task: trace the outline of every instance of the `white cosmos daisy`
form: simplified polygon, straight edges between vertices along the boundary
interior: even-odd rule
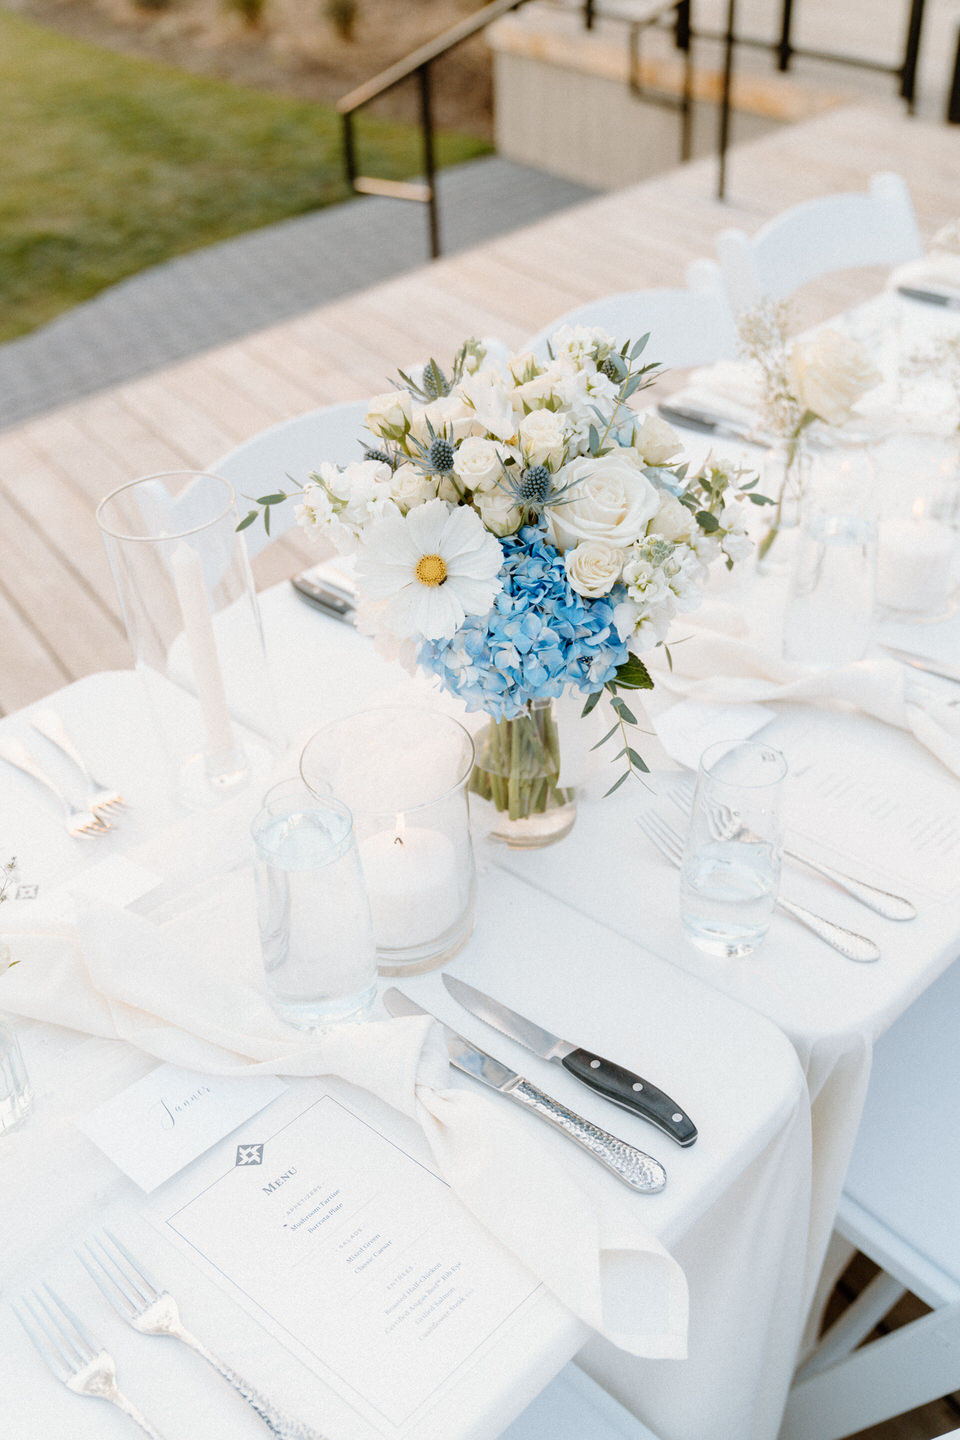
[[[467,506],[453,506],[439,499],[412,508],[406,516],[389,516],[369,526],[356,565],[365,597],[383,602],[382,621],[392,632],[402,637],[421,636],[428,639],[451,638],[468,615],[485,615],[502,586],[499,576],[503,555],[500,545],[475,512]]]

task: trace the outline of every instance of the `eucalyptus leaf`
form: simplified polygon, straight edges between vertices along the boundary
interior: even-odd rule
[[[629,777],[629,771],[625,771],[614,784],[612,787],[605,792],[603,798],[607,798],[622,786]]]
[[[265,506],[269,506],[283,502],[288,498],[285,492],[278,492],[257,498],[257,504]]]
[[[249,527],[257,519],[260,512],[256,510],[249,512],[238,524],[236,528],[237,533]]]

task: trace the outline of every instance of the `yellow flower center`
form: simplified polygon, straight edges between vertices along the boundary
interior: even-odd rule
[[[438,586],[444,582],[447,576],[447,568],[442,556],[435,554],[421,556],[416,565],[415,574],[418,581],[422,584],[428,586]]]

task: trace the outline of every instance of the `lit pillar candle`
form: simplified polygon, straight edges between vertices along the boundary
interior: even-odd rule
[[[171,573],[182,616],[196,690],[206,732],[208,753],[217,755],[234,749],[234,740],[200,557],[190,546],[182,542],[174,551],[170,561]]]
[[[461,917],[463,899],[459,890],[455,848],[450,839],[439,830],[418,826],[405,827],[403,815],[398,815],[395,831],[379,831],[361,841],[359,848],[373,919],[373,927],[378,950],[398,950],[413,947],[441,935]]]
[[[877,593],[880,604],[899,611],[930,616],[941,614],[949,607],[955,537],[950,527],[924,517],[922,501],[915,506],[912,518],[886,521],[879,526],[878,541]]]

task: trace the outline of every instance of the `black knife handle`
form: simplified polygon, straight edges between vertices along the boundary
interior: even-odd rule
[[[578,1079],[611,1101],[651,1122],[682,1146],[689,1146],[697,1140],[698,1131],[692,1121],[670,1097],[649,1082],[632,1072],[584,1049],[576,1049],[561,1059],[563,1066]]]

